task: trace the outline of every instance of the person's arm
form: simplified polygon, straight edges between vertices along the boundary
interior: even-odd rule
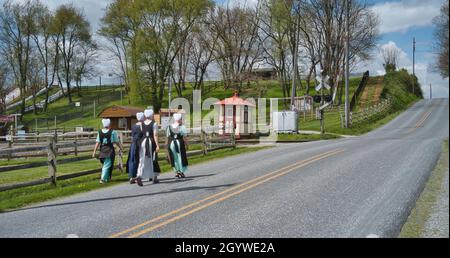
[[[183,140],[185,145],[185,149],[188,150],[189,148],[189,143],[187,135],[187,131],[184,125],[182,128]]]
[[[153,129],[154,138],[156,146],[156,147],[155,151],[158,152],[159,152],[160,147],[159,146],[158,131],[158,124],[157,126],[156,122],[154,122]]]
[[[156,150],[154,151],[159,152],[160,146],[159,148],[159,144],[158,133],[156,132],[154,132],[154,138],[156,146]]]
[[[123,152],[123,147],[121,143],[117,132],[114,131],[115,135],[114,143],[119,147],[119,151],[122,152]]]
[[[170,136],[169,131],[169,127],[166,128],[166,134],[165,145],[168,149],[169,148],[168,144],[169,142],[168,138],[169,140],[169,134]],[[170,126],[169,124],[168,126]]]
[[[99,142],[96,142],[92,156],[92,158],[95,158],[96,153],[98,148],[100,144]]]

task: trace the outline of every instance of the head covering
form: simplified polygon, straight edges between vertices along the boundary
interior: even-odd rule
[[[102,123],[104,128],[105,128],[109,127],[111,122],[110,119],[102,119]]]
[[[144,118],[144,113],[142,112],[138,112],[137,114],[136,112],[136,117],[138,121],[142,121]]]
[[[173,116],[174,121],[178,121],[181,120],[182,116],[180,113],[175,113]]]
[[[145,119],[146,118],[150,118],[153,114],[154,113],[152,109],[146,109],[144,112]]]

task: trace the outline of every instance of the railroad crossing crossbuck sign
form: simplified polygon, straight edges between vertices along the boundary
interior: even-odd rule
[[[316,79],[319,83],[314,90],[319,91],[323,88],[327,88],[326,89],[330,90],[331,87],[326,83],[329,79],[329,76],[327,76],[324,78],[317,76]]]
[[[316,79],[319,83],[314,90],[319,91],[324,88],[328,90],[332,89],[331,88],[327,83],[328,79],[329,81],[329,77],[328,75],[324,77],[325,78],[317,76]],[[331,104],[331,100],[328,95],[324,99],[324,100],[326,103],[320,107],[319,106],[319,110],[321,110],[325,108]]]

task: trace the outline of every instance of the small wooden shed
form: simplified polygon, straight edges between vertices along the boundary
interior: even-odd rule
[[[114,106],[109,107],[105,109],[100,113],[99,117],[103,118],[107,118],[111,119],[111,128],[117,130],[127,130],[131,129],[131,126],[137,122],[136,113],[140,112],[144,112],[144,108],[125,106],[112,105]]]
[[[235,134],[238,138],[242,135],[247,135],[254,132],[255,127],[254,126],[252,118],[256,109],[256,105],[239,97],[236,91],[233,96],[220,101],[215,103],[215,105],[219,106],[219,135],[228,135],[232,134],[234,127]]]

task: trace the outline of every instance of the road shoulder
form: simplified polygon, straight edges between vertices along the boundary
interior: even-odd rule
[[[404,238],[449,238],[449,142],[447,139],[443,144],[441,154],[439,160],[415,206],[403,227],[399,237]]]

